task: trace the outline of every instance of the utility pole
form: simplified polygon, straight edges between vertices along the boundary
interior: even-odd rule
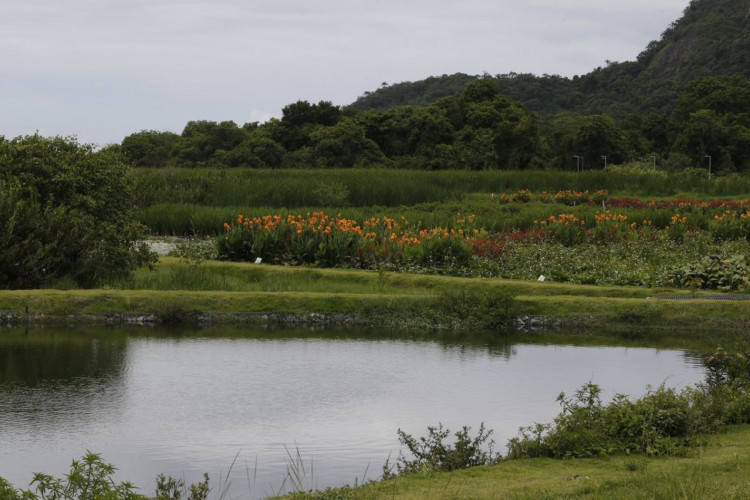
[[[656,156],[651,156],[651,157],[653,160],[653,169],[656,170]]]
[[[607,157],[608,156],[604,155],[600,157],[604,160],[604,168],[608,167],[607,166]]]
[[[712,172],[712,156],[710,155],[706,155],[705,158],[708,158],[708,178],[709,182],[711,180]]]

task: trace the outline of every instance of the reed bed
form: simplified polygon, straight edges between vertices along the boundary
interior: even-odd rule
[[[390,207],[428,202],[443,202],[461,199],[468,193],[487,193],[515,191],[525,189],[556,191],[564,190],[591,191],[605,189],[612,193],[628,194],[632,196],[671,196],[681,192],[709,196],[736,196],[750,192],[750,177],[736,176],[708,180],[700,176],[653,171],[611,170],[575,173],[549,170],[525,171],[435,171],[372,169],[288,170],[258,169],[214,169],[164,168],[164,169],[134,169],[135,194],[138,206],[143,207],[164,203],[182,203],[214,206],[275,207],[380,206]]]

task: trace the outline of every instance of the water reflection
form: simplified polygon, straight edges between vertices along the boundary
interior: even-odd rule
[[[72,330],[39,330],[20,329],[0,332],[0,381],[32,387],[42,382],[59,381],[70,381],[86,378],[115,378],[121,375],[127,342],[127,338],[120,333],[113,334],[114,330],[107,332]]]
[[[342,332],[214,330],[56,330],[0,332],[0,474],[19,486],[27,485],[34,470],[60,474],[87,449],[98,452],[121,469],[121,479],[130,479],[150,493],[155,475],[161,472],[196,482],[206,470],[216,479],[226,474],[235,455],[240,454],[232,477],[244,498],[249,490],[256,496],[274,493],[284,480],[288,448],[314,463],[316,487],[352,482],[370,468],[368,478],[375,478],[387,456],[398,452],[397,428],[416,435],[439,422],[453,429],[485,421],[501,446],[523,425],[550,420],[558,410],[555,400],[560,391],[571,392],[589,380],[602,386],[605,399],[616,393],[642,394],[646,384],[688,385],[702,379],[701,359],[686,351],[638,347],[612,347],[588,336],[577,347],[539,336],[501,335],[484,333],[415,335],[396,332]],[[247,470],[255,480],[247,485]]]

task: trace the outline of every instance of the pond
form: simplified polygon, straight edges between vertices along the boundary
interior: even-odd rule
[[[550,421],[560,408],[555,400],[561,391],[570,393],[589,381],[601,385],[606,402],[616,393],[642,395],[648,384],[680,387],[701,381],[704,371],[698,355],[688,351],[650,348],[546,344],[543,337],[494,336],[454,337],[432,340],[391,332],[340,332],[219,330],[179,331],[108,329],[0,330],[0,475],[18,487],[26,487],[36,471],[58,476],[68,471],[71,461],[91,449],[118,468],[117,479],[133,481],[146,494],[153,494],[155,475],[162,473],[196,483],[208,471],[213,488],[229,479],[234,497],[261,497],[289,490],[288,467],[298,468],[305,488],[324,488],[379,478],[384,460],[398,456],[397,428],[420,436],[439,422],[455,431],[465,424],[476,430],[482,421],[491,429],[500,452],[521,426]]]

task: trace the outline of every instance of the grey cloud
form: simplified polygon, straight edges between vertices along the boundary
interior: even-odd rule
[[[364,91],[376,88],[382,81],[395,82],[460,71],[472,74],[517,72],[581,74],[609,60],[632,59],[678,17],[688,0],[632,0],[628,2],[595,0],[366,0],[27,0],[5,0],[0,3],[0,60],[4,61],[0,84],[0,135],[10,136],[42,130],[49,134],[76,133],[86,142],[120,141],[124,135],[145,128],[180,130],[188,119],[233,119],[240,123],[278,114],[283,106],[298,99],[327,100],[346,105]]]

